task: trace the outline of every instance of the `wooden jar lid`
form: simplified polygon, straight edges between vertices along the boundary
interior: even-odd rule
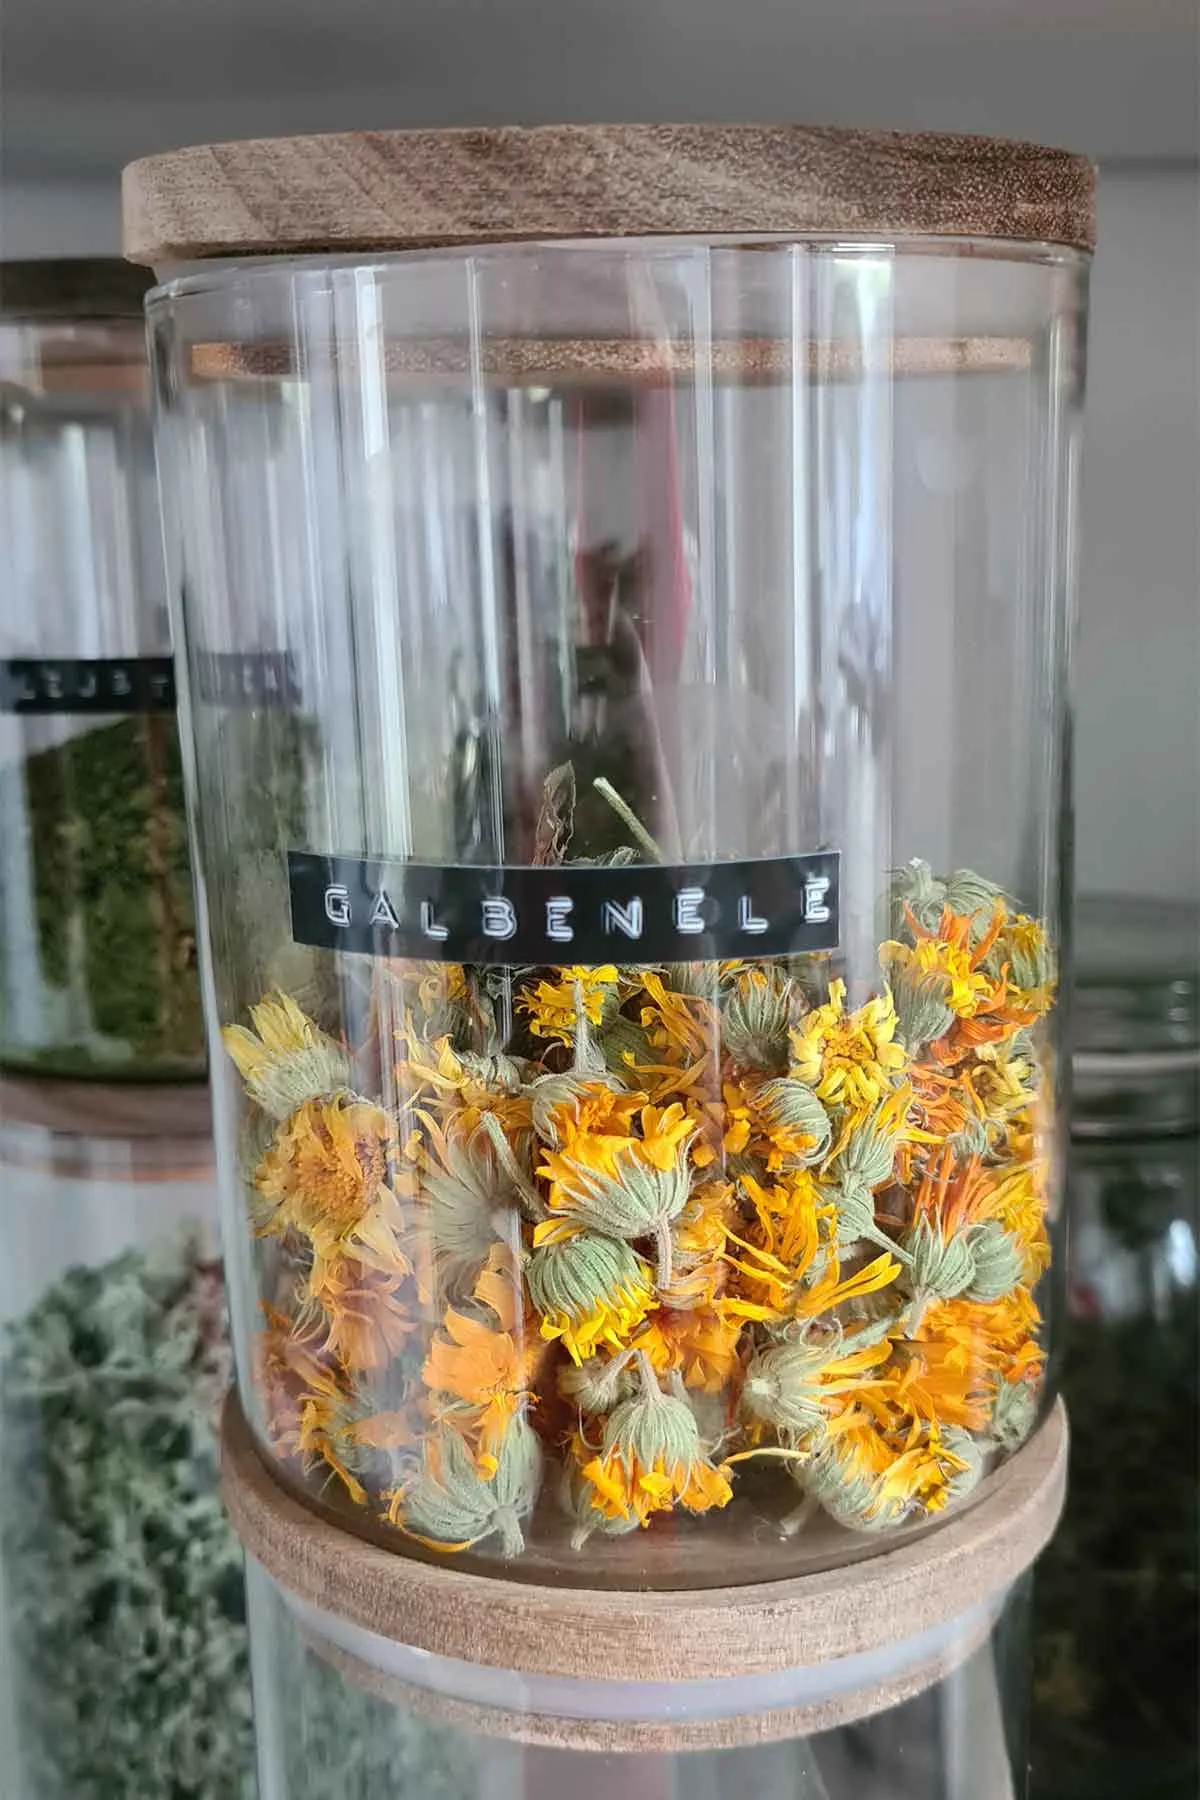
[[[841,234],[986,238],[1091,248],[1094,237],[1094,168],[1088,160],[1059,150],[978,137],[775,126],[594,125],[439,131],[393,131],[245,141],[187,148],[134,162],[124,173],[125,252],[132,262],[151,264],[253,254],[379,251],[526,240],[681,236]]]
[[[0,1123],[32,1127],[69,1137],[132,1140],[185,1140],[207,1150],[211,1142],[211,1105],[208,1084],[202,1080],[189,1083],[129,1084],[83,1081],[66,1079],[5,1076],[0,1079]]]
[[[803,1738],[864,1720],[908,1702],[960,1669],[985,1644],[1005,1597],[999,1595],[992,1606],[977,1607],[932,1645],[915,1647],[911,1655],[897,1657],[883,1674],[860,1685],[852,1681],[830,1682],[819,1695],[785,1704],[730,1705],[729,1710],[689,1717],[664,1709],[657,1717],[571,1715],[539,1705],[532,1689],[511,1705],[486,1704],[436,1686],[405,1679],[334,1641],[311,1622],[297,1621],[305,1646],[358,1689],[407,1714],[471,1735],[576,1752],[651,1754],[730,1750]]]
[[[979,1499],[934,1529],[853,1563],[775,1581],[735,1587],[649,1591],[541,1585],[431,1565],[376,1545],[316,1515],[282,1485],[257,1449],[236,1397],[229,1397],[223,1425],[223,1492],[234,1526],[246,1548],[272,1577],[310,1606],[383,1639],[457,1661],[543,1676],[579,1679],[672,1682],[765,1674],[811,1667],[899,1643],[958,1617],[1007,1587],[1033,1562],[1057,1525],[1065,1493],[1067,1430],[1061,1401],[1031,1441],[998,1472]]]

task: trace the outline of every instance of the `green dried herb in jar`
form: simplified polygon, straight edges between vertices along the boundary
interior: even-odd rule
[[[217,1493],[216,1417],[230,1371],[220,1268],[186,1235],[93,1267],[74,1267],[49,1288],[29,1313],[6,1329],[0,1376],[0,1415],[5,1453],[0,1478],[0,1525],[7,1645],[14,1691],[13,1744],[5,1744],[6,1771],[19,1770],[17,1791],[44,1800],[250,1800],[254,1793],[249,1678],[241,1557]]]
[[[205,1068],[204,1034],[196,965],[193,903],[177,724],[169,713],[144,713],[98,724],[34,749],[0,776],[0,813],[7,826],[9,868],[0,893],[0,1062],[11,1069],[139,1081],[199,1077]],[[29,744],[34,722],[25,721],[25,742]]]

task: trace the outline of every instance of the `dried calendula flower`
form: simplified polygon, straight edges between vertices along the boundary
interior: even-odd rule
[[[963,1460],[926,1439],[898,1449],[866,1414],[846,1414],[805,1464],[790,1464],[794,1478],[834,1521],[855,1531],[876,1532],[896,1525],[918,1507],[934,1512],[945,1505],[950,1482],[967,1467]]]
[[[542,1451],[536,1434],[522,1417],[512,1418],[498,1446],[494,1471],[487,1476],[480,1471],[468,1445],[453,1425],[444,1425],[424,1443],[420,1468],[393,1496],[389,1509],[389,1519],[419,1541],[442,1551],[464,1551],[497,1537],[502,1555],[513,1558],[524,1549],[523,1523],[535,1506],[542,1479]]]
[[[604,1343],[620,1350],[656,1300],[648,1266],[626,1242],[585,1231],[542,1245],[531,1252],[525,1267],[525,1277],[532,1305],[542,1314],[541,1335],[546,1340],[560,1339],[574,1361],[580,1362]]]
[[[507,1239],[518,1195],[508,1171],[502,1167],[488,1133],[477,1131],[465,1139],[457,1134],[438,1134],[422,1160],[419,1197],[428,1204],[431,1247],[451,1282],[462,1272],[477,1270],[497,1240]]]
[[[535,1131],[543,1143],[556,1148],[570,1132],[597,1131],[626,1138],[631,1138],[634,1117],[646,1100],[645,1094],[625,1092],[618,1077],[606,1069],[595,1070],[572,1070],[541,1076],[531,1084],[532,1119]]]
[[[664,1170],[644,1160],[635,1145],[623,1152],[611,1175],[565,1155],[550,1158],[540,1172],[551,1175],[550,1217],[534,1229],[534,1247],[562,1240],[583,1229],[629,1241],[653,1237],[658,1247],[658,1281],[665,1286],[671,1281],[673,1253],[670,1226],[687,1201],[691,1173],[683,1160]]]
[[[823,1104],[811,1087],[796,1079],[782,1078],[765,1082],[753,1095],[753,1109],[767,1126],[773,1153],[767,1160],[770,1169],[795,1166],[807,1167],[820,1163],[828,1152],[832,1139],[832,1123]]]
[[[599,1452],[584,1465],[581,1474],[590,1487],[592,1507],[605,1519],[630,1520],[644,1526],[655,1512],[672,1510],[677,1504],[695,1513],[726,1505],[733,1494],[727,1475],[711,1461],[711,1453],[702,1440],[696,1417],[685,1398],[663,1392],[647,1358],[640,1354],[640,1392],[617,1406],[606,1423]]]
[[[530,1032],[536,1037],[553,1040],[569,1047],[574,1043],[577,1023],[577,996],[581,996],[583,1014],[589,1026],[598,1027],[618,1009],[618,971],[615,965],[564,967],[555,981],[541,980],[519,996],[518,1006],[528,1016]]]
[[[345,1095],[331,1099],[310,1099],[278,1127],[273,1142],[254,1173],[254,1186],[266,1209],[260,1230],[263,1235],[282,1235],[293,1230],[308,1238],[312,1246],[314,1279],[320,1279],[321,1265],[336,1257],[350,1256],[388,1273],[410,1273],[411,1266],[402,1246],[403,1212],[389,1184],[389,1158],[395,1147],[395,1126],[386,1111],[364,1100]]]
[[[1035,1384],[1025,1380],[1012,1381],[1002,1380],[997,1386],[988,1428],[990,1436],[1000,1448],[1009,1451],[1018,1449],[1029,1436],[1037,1419],[1038,1405],[1038,1393]]]
[[[831,1414],[842,1409],[848,1397],[871,1385],[873,1373],[889,1360],[892,1346],[886,1337],[859,1346],[836,1326],[833,1330],[804,1329],[757,1353],[747,1367],[740,1403],[745,1417],[776,1429],[786,1443],[818,1440],[824,1435]]]
[[[787,1034],[795,1012],[800,1010],[790,978],[778,967],[768,964],[739,972],[724,997],[721,1009],[723,1048],[735,1064],[741,1067],[781,1074],[787,1067]]]
[[[594,1415],[607,1414],[633,1390],[636,1378],[630,1366],[634,1354],[630,1349],[611,1357],[593,1356],[578,1364],[565,1364],[559,1369],[558,1384],[560,1393],[577,1406],[580,1412]]]
[[[276,992],[249,1009],[253,1030],[239,1025],[225,1026],[221,1035],[226,1048],[241,1075],[249,1097],[274,1119],[285,1119],[310,1099],[334,1097],[350,1085],[350,1062],[344,1049],[319,1030],[287,994]]]
[[[440,1411],[476,1441],[478,1466],[484,1471],[495,1466],[499,1446],[511,1422],[526,1406],[538,1352],[538,1340],[527,1341],[520,1306],[520,1286],[510,1265],[511,1254],[504,1245],[496,1245],[475,1285],[475,1311],[446,1308],[442,1333],[433,1340],[422,1371],[422,1379],[435,1396],[441,1396]]]
[[[558,1495],[563,1511],[575,1522],[570,1541],[573,1549],[581,1550],[592,1535],[619,1536],[638,1529],[639,1521],[635,1515],[611,1518],[598,1511],[593,1503],[593,1489],[583,1474],[583,1465],[590,1460],[591,1452],[577,1432],[572,1439],[560,1473]]]
[[[896,1041],[897,1019],[890,992],[872,998],[851,1014],[845,1013],[845,982],[836,978],[829,985],[829,1001],[806,1015],[791,1034],[790,1076],[812,1089],[821,1101],[854,1110],[866,1109],[882,1099],[908,1060],[903,1046]]]

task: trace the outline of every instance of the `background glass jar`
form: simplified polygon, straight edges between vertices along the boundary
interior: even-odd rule
[[[6,589],[0,620],[0,1047],[0,1065],[39,1072],[136,1080],[199,1077],[205,1062],[172,669],[147,394],[142,297],[147,280],[125,263],[66,262],[0,264],[0,552]]]
[[[217,1414],[231,1371],[215,1216],[215,1183],[204,1088],[154,1089],[149,1104],[126,1099],[119,1120],[68,1101],[65,1084],[0,1084],[0,1191],[5,1247],[0,1286],[0,1718],[6,1800],[247,1800],[253,1793],[253,1751],[241,1554],[217,1493]]]
[[[1071,1167],[1072,1223],[1062,1377],[1071,1417],[1071,1474],[1065,1518],[1039,1566],[1036,1584],[1032,1794],[1038,1800],[1103,1800],[1132,1792],[1162,1800],[1186,1800],[1200,1779],[1200,1353],[1200,913],[1191,903],[1086,896],[1077,906]]]
[[[315,1503],[417,1555],[460,1558],[534,1578],[633,1586],[749,1580],[856,1555],[958,1503],[1032,1429],[1045,1399],[1045,1278],[1059,1215],[1057,1010],[1065,667],[1086,256],[1071,247],[816,236],[486,245],[462,250],[217,264],[168,283],[150,299],[172,584],[181,596],[191,762],[216,1023],[225,1035],[217,1101],[242,1399],[263,1445]]]

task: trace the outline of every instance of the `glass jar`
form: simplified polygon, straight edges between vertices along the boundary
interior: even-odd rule
[[[153,1136],[154,1114],[126,1115],[119,1135],[80,1135],[54,1083],[33,1091],[0,1086],[0,1184],[5,1250],[0,1278],[0,1732],[8,1800],[253,1800],[253,1754],[241,1555],[217,1493],[216,1424],[231,1364],[215,1229],[215,1183],[203,1088],[154,1095],[165,1136]]]
[[[555,1800],[566,1791],[582,1800],[732,1800],[747,1794],[758,1800],[1003,1800],[1022,1792],[1025,1761],[1028,1579],[996,1598],[985,1619],[963,1617],[947,1638],[945,1663],[914,1685],[887,1687],[774,1713],[767,1685],[741,1699],[745,1714],[699,1711],[691,1719],[661,1712],[652,1724],[630,1720],[587,1728],[580,1748],[580,1721],[537,1711],[548,1697],[526,1688],[504,1709],[461,1702],[438,1686],[440,1670],[402,1679],[345,1648],[337,1620],[302,1609],[251,1560],[246,1573],[257,1708],[260,1793],[264,1800]],[[696,1706],[713,1706],[719,1698],[709,1692]]]
[[[281,182],[278,249],[332,242],[346,255],[252,255],[222,186],[174,216],[187,151],[127,172],[129,247],[168,277],[149,299],[171,586],[179,598],[187,747],[218,1058],[217,1121],[242,1402],[264,1452],[315,1508],[408,1554],[545,1582],[637,1588],[752,1582],[858,1557],[961,1506],[1032,1430],[1047,1403],[1044,1285],[1060,1223],[1059,1024],[1067,648],[1090,207],[1088,166],[1060,154],[954,140],[600,128],[235,146],[226,179]],[[385,225],[357,215],[350,169],[374,168]],[[733,156],[742,186],[730,201],[718,177]]]
[[[205,1057],[170,643],[150,429],[142,301],[147,279],[124,263],[0,263],[0,562],[6,600],[0,618],[0,1003],[0,1066],[39,1073],[140,1081],[202,1077]]]
[[[1068,1503],[1058,1534],[1040,1563],[1036,1586],[1032,1791],[1035,1800],[1113,1800],[1134,1792],[1148,1800],[1190,1800],[1200,1784],[1200,1505],[1200,1081],[1200,910],[1192,903],[1086,896],[1078,904],[1073,1022],[1075,1090],[1071,1150],[1072,1224],[1065,1327],[1064,1386],[1072,1413]]]

